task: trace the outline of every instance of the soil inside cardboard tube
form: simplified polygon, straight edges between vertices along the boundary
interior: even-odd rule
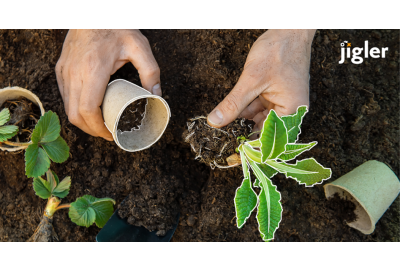
[[[340,197],[338,193],[335,193],[328,201],[327,206],[329,209],[337,213],[337,216],[344,224],[353,222],[357,220],[357,216],[355,212],[356,206],[352,201],[345,199]]]
[[[130,216],[141,218],[147,217],[158,231],[171,224],[157,214],[173,216],[174,204],[178,206],[181,217],[172,241],[261,241],[255,211],[240,230],[236,227],[234,201],[235,191],[242,184],[243,176],[240,166],[229,169],[213,169],[195,159],[189,144],[182,139],[189,118],[198,115],[207,115],[222,101],[238,81],[251,46],[265,30],[142,30],[147,38],[161,71],[160,79],[163,97],[172,109],[170,123],[160,140],[150,148],[139,152],[125,152],[113,142],[87,135],[69,122],[57,84],[54,68],[60,55],[66,30],[0,30],[0,87],[19,86],[33,91],[41,100],[45,109],[58,113],[61,123],[61,135],[70,147],[71,157],[62,164],[52,163],[51,168],[61,178],[71,175],[72,183],[69,195],[61,203],[73,202],[78,197],[88,194],[98,197],[110,197],[116,200],[116,209],[129,194],[139,211]],[[386,163],[399,177],[400,162],[399,131],[399,30],[318,30],[313,40],[310,71],[310,111],[303,120],[299,143],[318,141],[317,145],[299,158],[314,157],[321,164],[332,169],[331,182],[368,160],[374,159]],[[282,195],[282,219],[273,241],[400,241],[400,201],[399,196],[377,223],[375,231],[369,235],[365,235],[343,223],[337,212],[331,208],[324,194],[323,184],[308,188],[278,173],[272,180]],[[35,195],[32,186],[32,180],[25,177],[24,153],[0,152],[0,241],[25,241],[30,238],[40,222],[46,202]],[[95,226],[87,228],[78,226],[70,221],[67,210],[60,210],[54,215],[53,224],[60,241],[94,241],[100,229]],[[367,39],[371,47],[389,47],[386,58],[366,58],[362,64],[354,65],[349,58],[339,65],[341,44],[345,39],[355,46],[362,47]],[[111,80],[122,78],[141,86],[140,75],[130,62],[112,75]]]
[[[137,130],[141,128],[140,127],[145,116],[147,101],[146,97],[145,99],[140,99],[135,101],[126,107],[119,120],[117,129],[122,132],[127,131]]]
[[[31,134],[35,126],[41,115],[41,112],[39,107],[31,101],[23,97],[18,98],[20,99],[12,100],[6,100],[0,108],[0,111],[5,108],[8,108],[10,112],[10,120],[4,125],[14,125],[18,126],[19,130],[18,134],[9,141],[18,142],[29,142]]]

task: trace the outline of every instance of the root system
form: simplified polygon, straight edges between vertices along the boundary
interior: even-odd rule
[[[191,119],[187,122],[188,130],[183,133],[183,137],[184,141],[190,144],[192,151],[196,154],[195,159],[210,166],[213,170],[216,167],[229,167],[226,159],[235,152],[235,150],[239,145],[236,137],[243,136],[247,137],[251,132],[251,125],[244,119],[236,120],[225,127],[221,128],[215,128],[207,124],[207,120],[205,116],[200,116]]]
[[[32,236],[26,241],[29,242],[58,242],[59,240],[57,235],[52,224],[53,222],[53,218],[50,218],[44,215],[43,216],[39,225]]]

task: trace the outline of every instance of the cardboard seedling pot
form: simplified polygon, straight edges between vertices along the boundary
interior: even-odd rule
[[[163,98],[152,94],[148,91],[132,83],[122,79],[117,79],[108,84],[102,106],[103,117],[107,128],[112,134],[114,140],[120,148],[126,151],[133,152],[140,151],[148,148],[158,141],[164,132],[168,124],[171,115],[169,106]],[[120,118],[125,109],[132,103],[140,99],[144,99],[147,98],[146,112],[139,129],[135,130],[122,132],[117,129]]]
[[[365,234],[370,234],[375,230],[375,225],[399,194],[400,190],[400,183],[397,177],[388,166],[381,162],[371,160],[363,164],[331,183],[324,185],[325,196],[329,199],[336,193],[342,198],[352,201],[356,206],[355,212],[358,218],[353,222],[347,224]]]
[[[0,90],[0,108],[6,100],[16,100],[21,97],[25,97],[27,99],[31,101],[35,104],[40,108],[41,113],[42,117],[45,113],[45,111],[41,102],[39,98],[34,94],[30,91],[20,87],[14,86],[16,87],[8,87],[1,89]],[[4,151],[10,151],[10,152],[22,150],[27,148],[27,146],[10,146],[6,145],[8,146],[0,146],[0,149]]]

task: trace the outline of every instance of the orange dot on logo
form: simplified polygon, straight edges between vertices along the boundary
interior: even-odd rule
[[[347,43],[347,47],[351,47],[351,43]]]

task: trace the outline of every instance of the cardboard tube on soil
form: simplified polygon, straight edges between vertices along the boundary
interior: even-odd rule
[[[359,166],[343,176],[331,183],[324,185],[325,195],[328,199],[336,193],[342,198],[352,201],[356,206],[355,212],[358,218],[353,222],[347,224],[358,230],[365,234],[370,234],[375,230],[375,225],[399,194],[400,190],[400,184],[399,180],[390,168],[382,162],[371,160]]]
[[[151,146],[160,139],[168,124],[170,117],[170,109],[166,101],[162,98],[156,95],[151,94],[150,92],[134,84],[125,80],[117,79],[108,84],[102,106],[102,110],[105,123],[106,126],[113,136],[114,140],[119,147],[126,151],[133,152],[143,150]],[[139,129],[135,130],[122,132],[117,129],[120,118],[125,109],[132,103],[140,99],[144,99],[147,98],[146,112]]]
[[[34,94],[30,91],[20,87],[14,86],[16,87],[8,87],[1,89],[0,90],[0,108],[6,100],[15,100],[19,98],[20,97],[24,97],[29,100],[33,102],[35,104],[40,108],[41,114],[43,116],[45,112],[45,111],[41,102],[39,98]],[[8,146],[0,146],[0,149],[4,151],[10,151],[10,152],[22,150],[28,147],[24,146],[10,146],[6,145]]]

